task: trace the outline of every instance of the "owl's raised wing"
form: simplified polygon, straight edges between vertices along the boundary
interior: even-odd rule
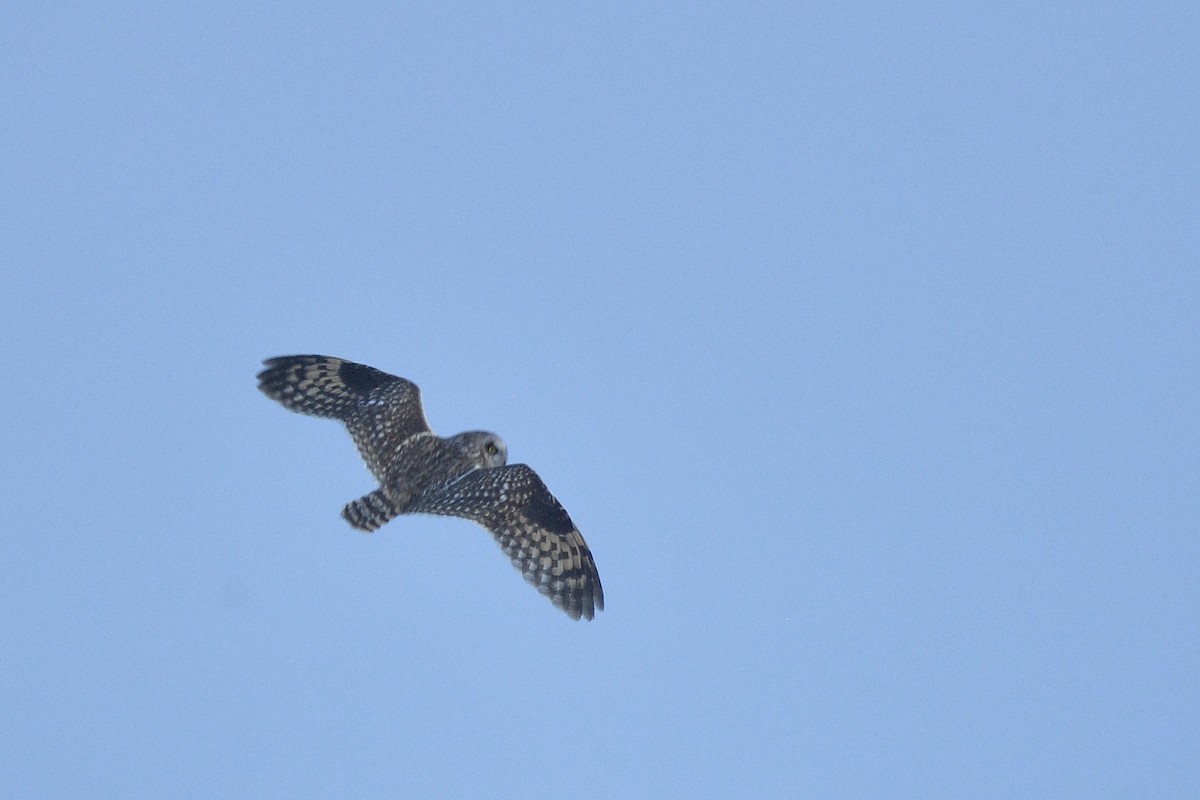
[[[371,472],[382,482],[391,458],[400,444],[414,434],[431,431],[424,416],[418,387],[412,382],[365,365],[333,357],[318,355],[280,356],[264,361],[266,368],[258,376],[260,390],[289,409],[304,414],[337,419],[345,423],[361,455]]]
[[[604,609],[603,590],[592,555],[584,539],[565,510],[534,471],[524,463],[474,470],[441,488],[421,495],[404,509],[405,513],[425,513],[462,517],[481,524],[491,532],[505,553],[525,578],[558,607],[574,619],[592,619],[596,610]]]

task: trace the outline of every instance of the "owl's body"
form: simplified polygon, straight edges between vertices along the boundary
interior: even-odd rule
[[[596,610],[604,610],[603,591],[589,548],[567,513],[532,469],[522,464],[507,465],[507,448],[498,435],[478,430],[444,438],[433,433],[426,422],[417,386],[409,381],[360,364],[326,356],[308,355],[268,359],[258,378],[261,391],[295,412],[338,419],[345,423],[366,464],[380,484],[379,488],[346,505],[341,514],[353,527],[372,532],[399,514],[424,513],[463,517],[487,527],[524,577],[571,617],[592,619]]]

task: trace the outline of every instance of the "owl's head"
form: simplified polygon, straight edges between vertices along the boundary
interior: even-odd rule
[[[496,434],[483,431],[470,431],[452,437],[469,461],[479,467],[483,468],[504,466],[507,461],[507,447],[503,440]]]

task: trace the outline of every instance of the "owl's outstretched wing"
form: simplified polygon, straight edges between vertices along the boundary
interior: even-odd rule
[[[263,362],[266,367],[258,376],[260,390],[289,409],[300,413],[337,419],[345,423],[363,459],[377,479],[384,482],[388,465],[400,444],[413,435],[430,431],[423,412],[418,387],[410,381],[358,363],[321,355],[278,356]]]
[[[500,467],[474,470],[442,488],[425,493],[404,509],[405,513],[427,513],[467,518],[486,527],[523,576],[557,606],[574,619],[592,619],[596,610],[604,609],[603,590],[592,555],[584,539],[565,510],[534,471],[523,463]]]

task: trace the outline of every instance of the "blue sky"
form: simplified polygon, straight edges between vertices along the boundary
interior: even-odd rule
[[[428,797],[1195,797],[1200,790],[1200,423],[1200,223],[1200,15],[1193,4],[375,4],[7,3],[0,12],[0,143],[3,506],[0,794],[9,798]],[[484,531],[463,521],[409,516],[368,537],[348,528],[337,512],[373,484],[339,425],[289,414],[254,390],[260,359],[295,352],[331,353],[416,380],[435,431],[492,429],[542,475],[590,541],[609,605],[592,623],[573,623],[523,583]]]

